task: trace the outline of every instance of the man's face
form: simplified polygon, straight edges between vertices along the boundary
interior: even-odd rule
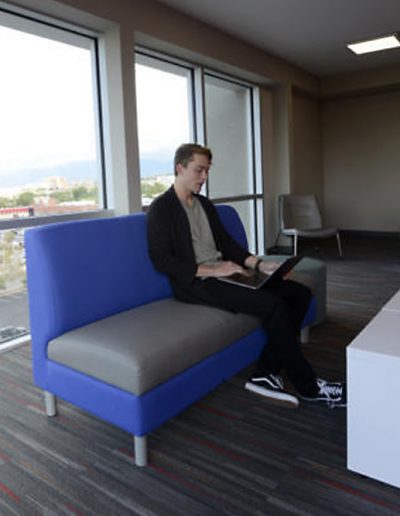
[[[211,164],[207,156],[200,154],[193,154],[192,159],[185,168],[182,164],[177,164],[177,178],[180,184],[188,191],[195,193],[199,193],[208,176],[208,174]]]

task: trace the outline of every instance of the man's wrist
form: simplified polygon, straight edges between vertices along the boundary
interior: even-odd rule
[[[257,258],[257,259],[254,265],[254,270],[258,272],[259,270],[260,264],[261,264],[263,260],[261,258]]]

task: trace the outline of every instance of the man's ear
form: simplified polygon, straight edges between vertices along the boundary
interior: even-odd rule
[[[178,163],[176,166],[176,171],[177,175],[180,175],[182,172],[184,168],[182,164]]]

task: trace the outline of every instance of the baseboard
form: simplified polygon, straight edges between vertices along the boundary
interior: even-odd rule
[[[340,235],[345,237],[366,238],[364,237],[373,238],[393,240],[396,240],[400,239],[400,231],[396,232],[388,231],[378,231],[356,230],[340,230]]]
[[[395,241],[400,240],[400,232],[388,231],[352,230],[340,230],[340,234],[343,240],[349,239],[368,238],[378,239]],[[267,248],[266,254],[271,255],[275,254],[282,255],[293,255],[293,247],[289,245],[277,245]],[[313,245],[316,243],[321,243],[330,239],[322,239],[300,238],[299,243],[300,248],[310,243]],[[330,245],[332,245],[333,240],[331,239]]]

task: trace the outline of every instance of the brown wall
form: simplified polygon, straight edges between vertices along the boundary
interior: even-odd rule
[[[399,201],[400,181],[400,91],[362,96],[339,100],[325,101],[323,106],[324,164],[324,183],[326,212],[330,222],[346,229],[381,231],[400,231]]]
[[[292,178],[292,192],[298,194],[315,194],[322,206],[324,201],[323,192],[323,173],[322,138],[321,105],[319,99],[304,95],[295,92],[293,96],[292,105],[292,122],[293,140],[292,147],[293,155]]]

